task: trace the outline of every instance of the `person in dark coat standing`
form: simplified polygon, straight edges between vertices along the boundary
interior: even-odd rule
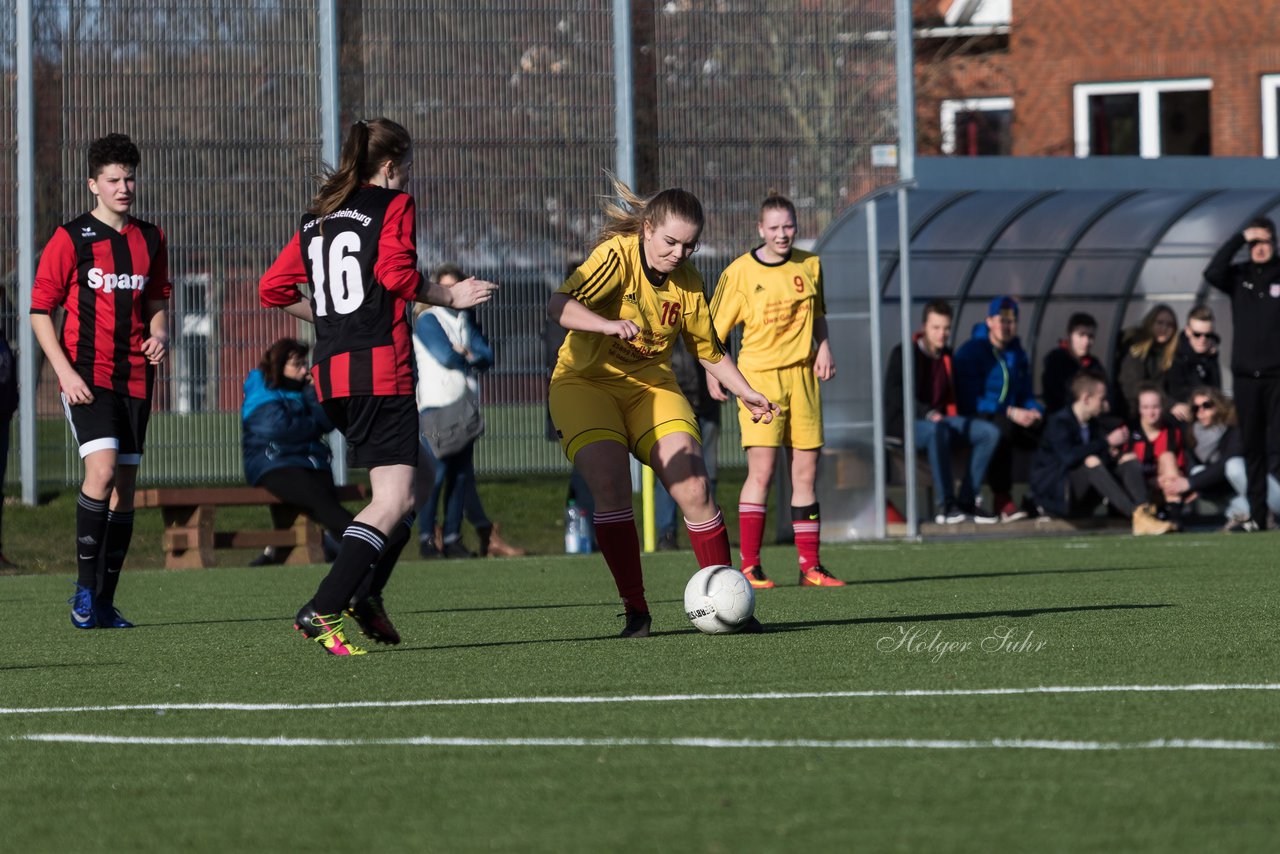
[[[16,359],[2,330],[0,330],[0,486],[5,482],[10,441],[11,421],[18,407],[18,383]],[[12,569],[17,568],[3,553],[0,546],[0,569]],[[0,537],[2,537],[2,513],[0,513]],[[4,502],[0,499],[0,512]]]
[[[1241,232],[1233,235],[1221,246],[1204,271],[1204,279],[1230,298],[1234,333],[1230,363],[1234,379],[1233,396],[1237,407],[1248,480],[1248,497],[1253,525],[1248,528],[1262,530],[1267,524],[1266,488],[1269,459],[1280,457],[1280,334],[1280,261],[1275,252],[1276,228],[1269,218],[1255,218]],[[1233,263],[1234,256],[1248,244],[1248,261]]]

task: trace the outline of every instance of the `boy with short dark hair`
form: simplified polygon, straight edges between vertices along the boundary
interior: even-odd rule
[[[1067,337],[1059,342],[1059,346],[1048,353],[1044,360],[1041,381],[1042,397],[1047,415],[1072,404],[1071,385],[1076,375],[1083,371],[1096,375],[1105,381],[1106,373],[1102,363],[1092,351],[1097,332],[1097,321],[1091,314],[1076,311],[1068,320]]]
[[[155,370],[167,354],[167,305],[171,290],[165,236],[158,227],[129,216],[136,194],[136,172],[141,158],[137,146],[124,134],[113,133],[92,142],[88,152],[88,188],[96,198],[94,209],[58,227],[43,251],[33,286],[31,320],[36,339],[58,377],[64,409],[86,470],[76,512],[77,584],[71,600],[71,623],[79,629],[133,627],[114,605],[115,591],[132,535],[134,491],[150,413]],[[60,335],[51,313],[60,306],[67,313]]]

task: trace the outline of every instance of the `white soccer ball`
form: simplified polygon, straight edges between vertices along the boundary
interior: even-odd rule
[[[732,566],[719,565],[702,568],[690,578],[685,590],[684,601],[686,615],[695,627],[707,634],[732,633],[738,631],[753,616],[755,601],[754,592],[747,578]]]

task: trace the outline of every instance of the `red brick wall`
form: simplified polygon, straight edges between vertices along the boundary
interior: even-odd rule
[[[1261,75],[1280,72],[1280,7],[1267,3],[1244,4],[1215,0],[1014,0],[1012,29],[1007,50],[990,50],[998,41],[916,40],[916,68],[918,147],[920,154],[940,154],[940,102],[949,98],[1012,96],[1014,100],[1013,154],[1017,156],[1073,156],[1073,88],[1074,84],[1207,77],[1213,82],[1210,98],[1212,150],[1214,156],[1259,156],[1261,152]],[[938,25],[933,4],[916,3],[916,26]]]
[[[922,45],[917,42],[916,92],[917,151],[922,155],[941,155],[941,104],[942,100],[988,97],[1010,97],[1015,95],[1014,78],[1010,71],[1009,55],[1002,51],[966,54],[960,46],[952,44]],[[1015,101],[1015,118],[1017,114],[1017,105]]]

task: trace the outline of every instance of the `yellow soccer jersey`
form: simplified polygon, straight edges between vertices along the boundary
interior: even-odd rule
[[[815,320],[826,315],[819,256],[793,248],[788,259],[777,264],[767,264],[756,258],[754,252],[744,254],[731,263],[721,276],[711,303],[716,334],[724,341],[737,323],[745,325],[738,363],[743,370],[771,370],[809,362],[814,351],[813,330]]]
[[[652,279],[658,277],[642,262],[639,236],[614,237],[598,245],[588,260],[565,281],[558,292],[570,295],[585,306],[608,320],[627,319],[637,324],[640,332],[630,340],[573,330],[569,331],[561,348],[553,378],[566,374],[595,378],[629,376],[655,383],[671,377],[670,356],[677,337],[682,336],[689,351],[698,357],[716,363],[724,356],[714,332],[703,281],[691,264],[685,262],[657,285]]]

